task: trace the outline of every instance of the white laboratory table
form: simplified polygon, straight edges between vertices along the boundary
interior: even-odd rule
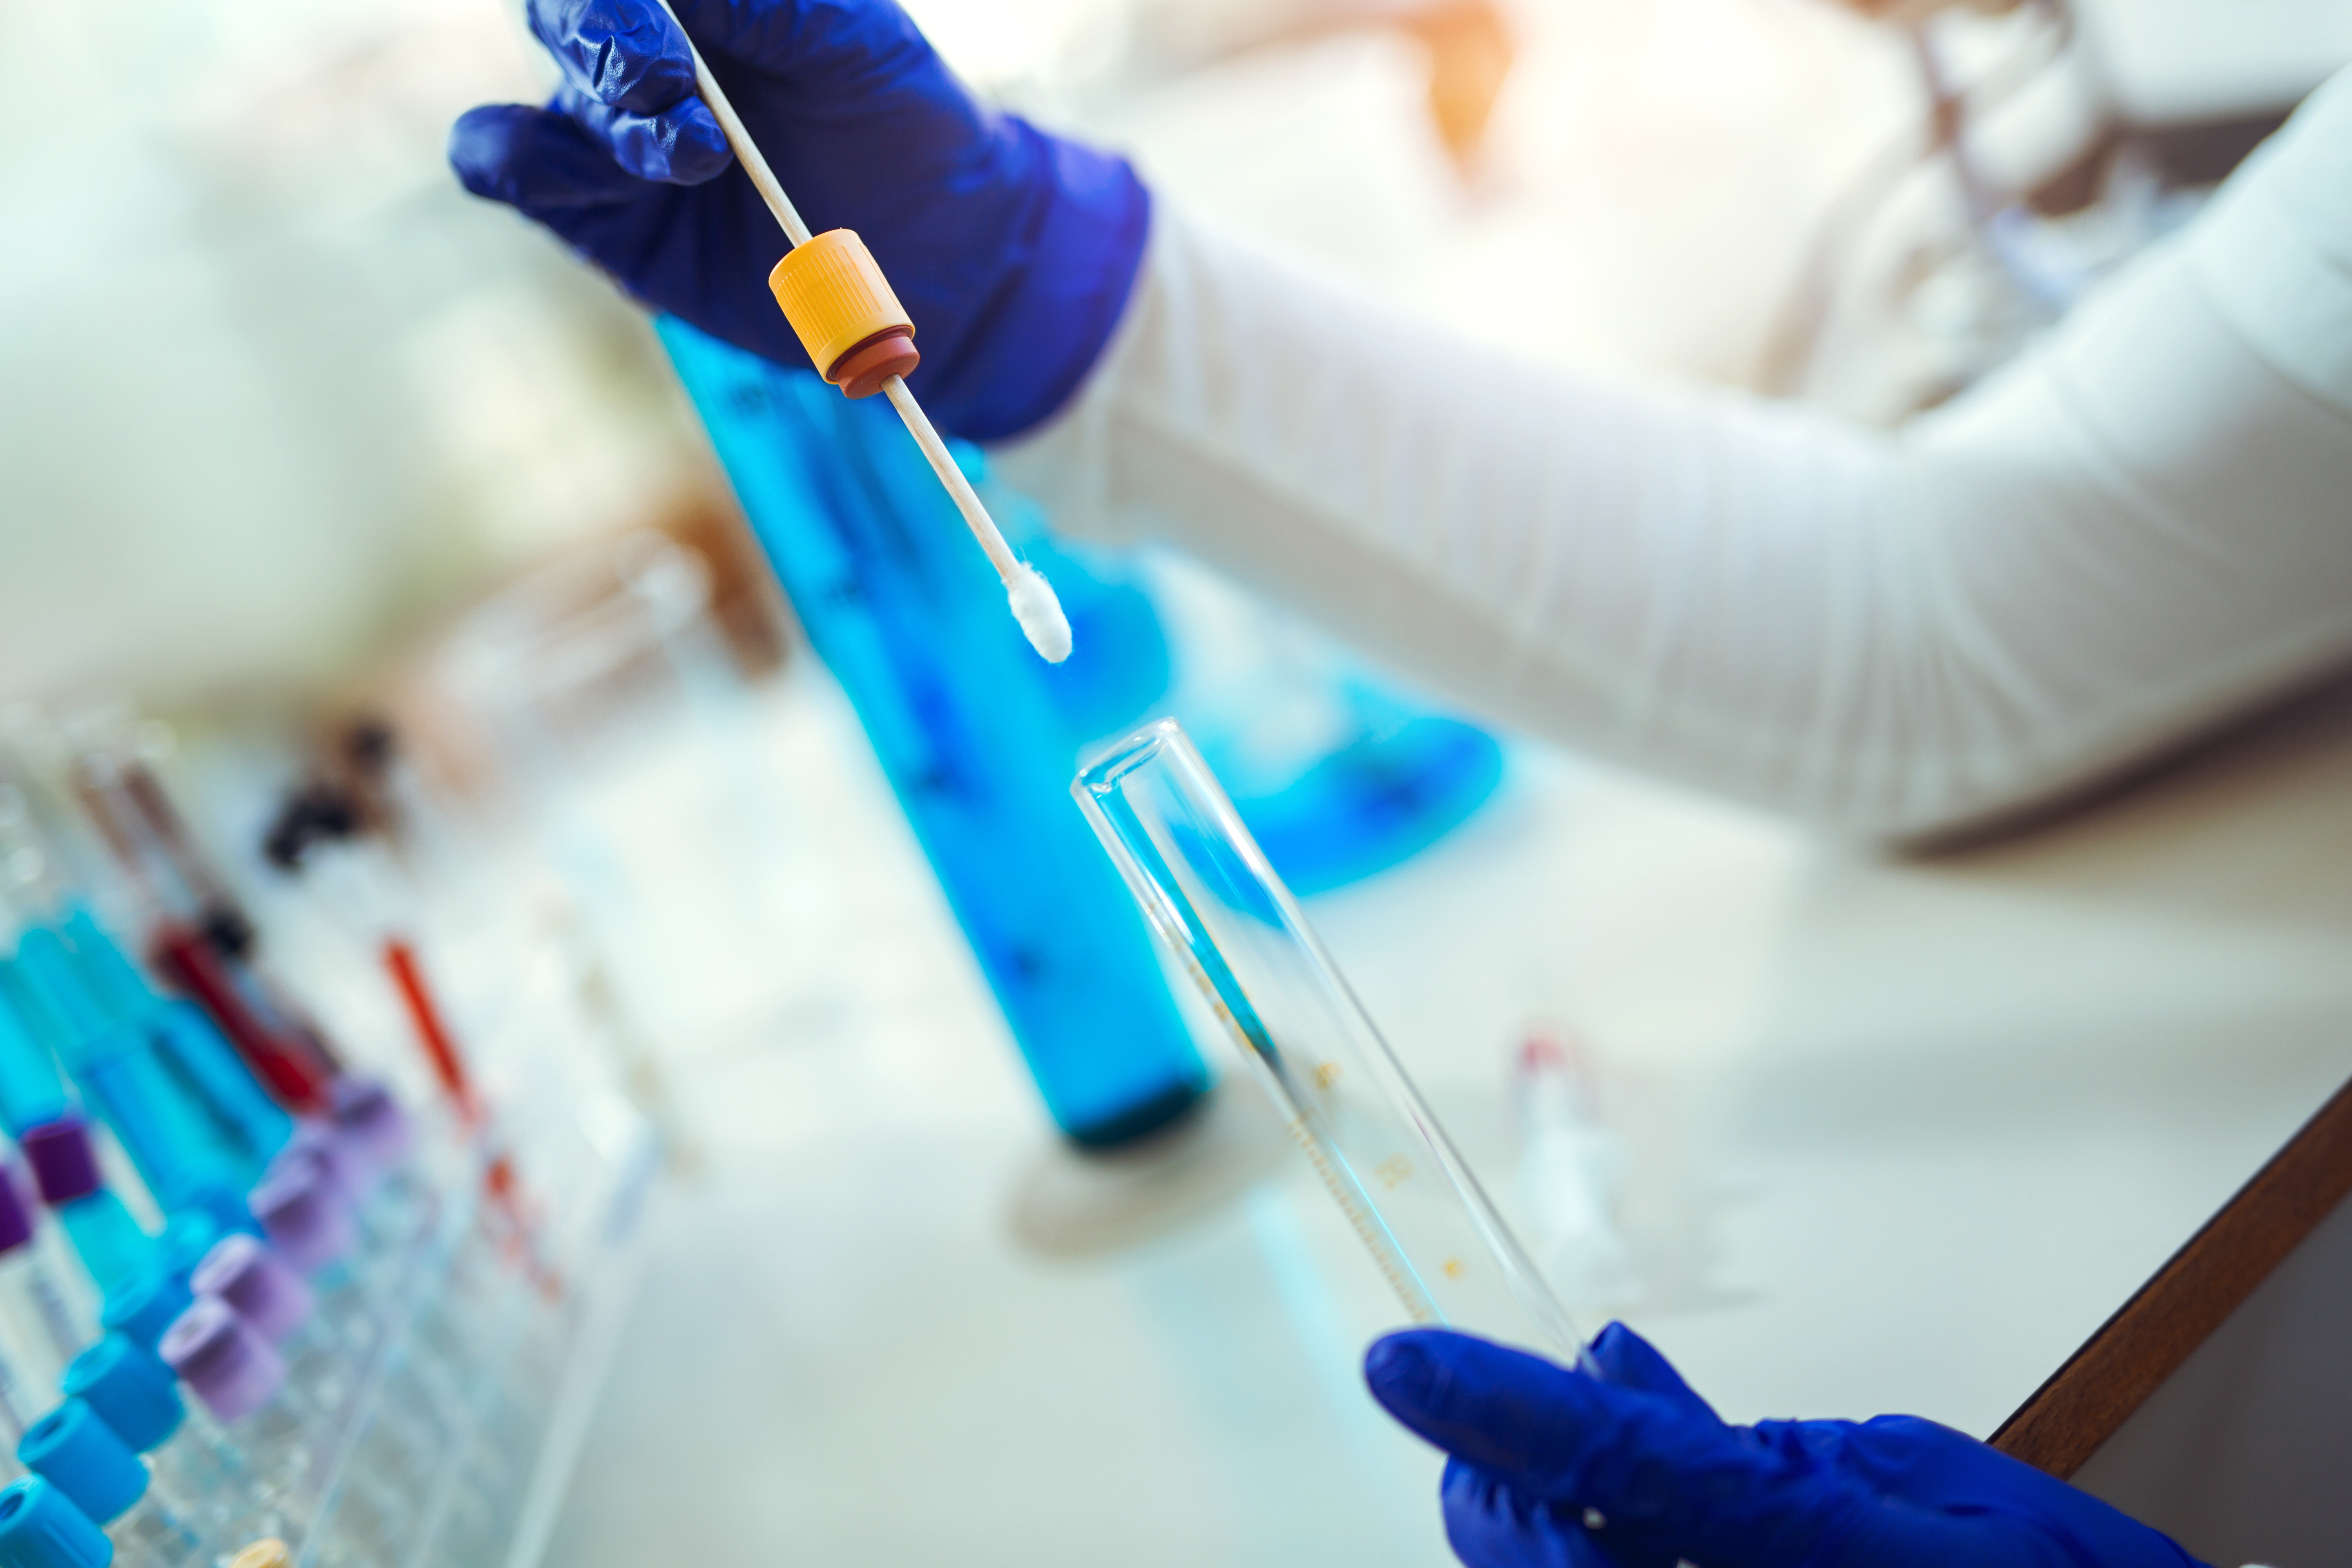
[[[1507,1205],[1516,1162],[1506,1064],[1531,1020],[1573,1028],[1595,1060],[1602,1114],[1626,1152],[1621,1206],[1645,1283],[1621,1309],[1734,1418],[1911,1410],[1986,1435],[2352,1071],[2352,689],[2320,696],[2083,815],[2000,846],[1933,860],[1893,860],[1823,844],[1775,821],[1524,747],[1497,801],[1421,859],[1308,907],[1344,969]],[[740,790],[727,809],[635,821],[645,864],[719,867],[731,898],[689,901],[664,973],[663,1060],[696,1157],[651,1213],[645,1280],[545,1559],[567,1568],[650,1564],[1444,1564],[1433,1458],[1384,1422],[1355,1376],[1361,1345],[1389,1320],[1378,1281],[1306,1173],[1286,1161],[1192,1220],[1089,1253],[1036,1220],[1086,1187],[1086,1169],[1055,1150],[1015,1054],[839,695],[803,660],[728,741]],[[1239,1110],[1257,1090],[1235,1075],[1220,1090]]]

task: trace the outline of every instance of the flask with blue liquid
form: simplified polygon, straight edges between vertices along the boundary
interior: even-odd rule
[[[1202,1100],[1210,1082],[1133,903],[1100,856],[1066,793],[1073,749],[1045,671],[1004,609],[1003,591],[908,436],[878,402],[850,402],[808,372],[787,370],[666,319],[658,328],[751,521],[813,646],[848,695],[992,989],[1052,1116],[1080,1146],[1113,1147],[1171,1125]],[[1089,657],[1082,625],[1072,666]]]

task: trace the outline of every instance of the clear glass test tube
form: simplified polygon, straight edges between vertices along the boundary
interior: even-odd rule
[[[1078,775],[1072,792],[1158,934],[1198,984],[1414,1323],[1448,1327],[1580,1362],[1581,1338],[1354,995],[1188,737],[1173,720],[1164,720],[1123,741]]]

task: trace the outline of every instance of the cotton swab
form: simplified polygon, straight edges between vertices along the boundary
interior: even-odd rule
[[[812,236],[690,37],[688,41],[698,92],[718,121],[727,141],[793,247],[770,277],[771,289],[823,375],[854,399],[884,392],[911,434],[1004,584],[1012,612],[1033,647],[1050,663],[1067,659],[1073,648],[1072,630],[1055,595],[1043,574],[1016,557],[902,378],[919,361],[911,342],[913,325],[862,242],[845,228]],[[685,31],[667,0],[662,1],[674,24]]]

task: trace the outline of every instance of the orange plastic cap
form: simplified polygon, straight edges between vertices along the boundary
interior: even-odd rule
[[[817,236],[786,254],[770,274],[769,286],[807,352],[826,380],[840,385],[852,398],[873,395],[891,374],[908,374],[920,360],[912,343],[913,325],[870,253],[853,230],[836,229]]]

